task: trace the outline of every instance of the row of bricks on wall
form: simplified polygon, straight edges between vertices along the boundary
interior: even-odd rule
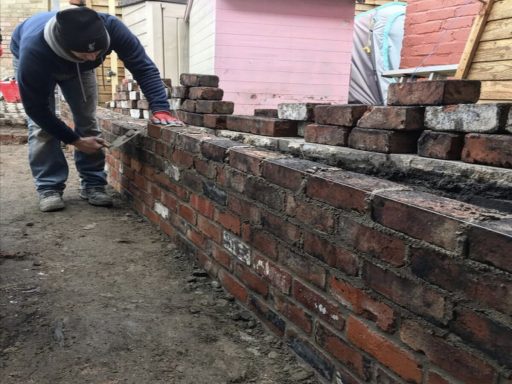
[[[509,257],[512,241],[506,233],[487,228],[484,222],[469,223],[489,216],[478,208],[412,191],[397,184],[320,165],[245,146],[188,129],[172,129],[149,125],[148,137],[108,156],[110,182],[131,200],[136,210],[160,227],[162,231],[196,255],[203,266],[223,284],[239,301],[248,306],[277,334],[286,337],[290,346],[325,378],[331,380],[336,369],[347,383],[374,380],[377,375],[388,375],[412,382],[450,382],[450,377],[468,383],[494,383],[510,372],[511,330],[505,325],[511,314]],[[102,120],[105,136],[121,134],[123,129],[110,120]]]

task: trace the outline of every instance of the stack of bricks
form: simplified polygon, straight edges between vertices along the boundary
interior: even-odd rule
[[[305,133],[305,126],[312,124],[315,120],[315,107],[321,105],[328,105],[328,103],[282,103],[278,105],[277,112],[277,117],[280,119],[296,121],[297,123],[297,136],[304,137]],[[261,110],[257,112],[255,110],[255,115],[257,113],[262,114]]]
[[[149,119],[150,116],[149,103],[145,97],[136,81],[132,79],[124,79],[121,84],[116,85],[116,93],[113,100],[106,103],[106,107],[118,113],[129,116],[136,119]],[[166,87],[167,96],[171,96],[170,103],[172,109],[173,102],[171,88],[171,79],[161,79]]]
[[[214,129],[226,129],[226,118],[234,112],[234,102],[222,101],[224,91],[218,87],[219,83],[219,77],[214,75],[190,74],[181,74],[180,79],[181,87],[173,87],[172,91],[174,95],[180,97],[179,102],[180,106],[177,110],[178,117],[186,124],[194,126],[202,126]]]

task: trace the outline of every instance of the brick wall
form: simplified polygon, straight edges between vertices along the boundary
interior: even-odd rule
[[[401,68],[410,68],[418,66],[458,64],[471,29],[474,18],[481,8],[482,4],[479,0],[448,0],[444,1],[434,0],[408,0],[406,10],[405,31],[401,55]]]
[[[197,128],[171,128],[148,125],[147,135],[108,153],[109,182],[128,199],[134,208],[191,254],[243,305],[252,310],[269,329],[279,336],[327,382],[360,383],[510,383],[512,336],[510,321],[512,314],[511,220],[473,206],[413,190],[398,184],[253,147],[211,135]],[[99,110],[99,118],[106,139],[111,140],[134,126],[115,113]]]

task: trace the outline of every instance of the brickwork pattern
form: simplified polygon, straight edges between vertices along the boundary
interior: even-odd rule
[[[512,247],[512,217],[414,190],[395,183],[248,146],[212,135],[195,128],[172,128],[148,125],[148,136],[111,152],[108,157],[110,183],[130,201],[134,208],[185,249],[195,255],[203,267],[243,304],[255,314],[328,382],[414,383],[439,382],[489,383],[506,382],[512,366],[510,355],[512,332],[510,325],[512,277],[508,262]],[[105,137],[110,140],[130,128],[112,116],[101,116],[100,120]]]

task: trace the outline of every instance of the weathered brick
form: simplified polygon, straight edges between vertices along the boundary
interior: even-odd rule
[[[217,185],[211,181],[207,181],[203,183],[203,187],[202,190],[205,196],[214,202],[224,207],[227,203],[227,193]]]
[[[241,231],[241,225],[240,218],[230,213],[230,212],[218,210],[216,208],[214,217],[216,222],[217,222],[223,227],[236,235],[240,235]]]
[[[160,139],[161,135],[161,126],[150,123],[149,122],[147,127],[148,131],[148,136],[156,139]]]
[[[227,125],[227,115],[211,114],[206,114],[203,118],[203,123],[204,127],[205,127],[213,129],[226,129]]]
[[[300,199],[297,199],[291,195],[286,198],[286,207],[285,207],[287,215],[291,216],[304,223],[311,226],[320,231],[328,233],[333,231],[335,223],[334,215],[333,211],[325,209],[316,205],[308,203]],[[315,214],[310,214],[315,211]]]
[[[440,80],[436,81],[421,81],[415,82],[391,83],[388,89],[388,105],[442,105],[472,103],[476,103],[480,96],[480,81],[468,80]]]
[[[350,147],[361,150],[385,153],[416,153],[417,149],[417,142],[420,132],[410,131],[383,130],[364,128],[355,128],[350,132],[348,143]]]
[[[197,228],[208,238],[221,245],[222,237],[222,229],[217,225],[212,222],[203,216],[199,215],[197,217]]]
[[[375,221],[383,225],[417,238],[450,250],[458,250],[463,222],[475,220],[480,214],[477,207],[427,193],[410,191],[388,191],[386,192],[377,192],[372,203],[372,216]]]
[[[191,242],[201,249],[205,249],[206,242],[206,238],[198,231],[194,228],[189,228],[187,231],[186,236]]]
[[[188,96],[188,90],[189,88],[185,86],[173,86],[171,90],[171,97],[173,98],[186,99]]]
[[[511,261],[512,249],[512,219],[501,220],[477,223],[471,226],[468,233],[468,254],[471,259],[487,263],[506,271],[512,273],[512,265]]]
[[[316,106],[321,105],[326,105],[326,103],[279,103],[278,106],[278,117],[281,119],[286,119],[298,121],[314,121],[315,117],[314,112]]]
[[[328,265],[337,268],[350,275],[356,275],[358,271],[358,259],[354,254],[344,248],[333,244],[312,233],[305,233],[304,238],[304,251],[308,253],[312,256],[322,261]]]
[[[178,207],[177,212],[179,216],[180,216],[190,223],[190,224],[195,225],[196,223],[196,215],[195,211],[188,206],[187,205],[179,204]]]
[[[251,265],[252,256],[251,253],[251,248],[241,240],[241,239],[227,231],[223,231],[223,247],[233,254],[235,256],[242,262],[247,265]]]
[[[479,271],[457,260],[435,251],[427,249],[417,248],[411,248],[411,269],[414,274],[419,277],[452,292],[461,292],[468,298],[483,304],[506,314],[512,315],[512,280],[506,278],[501,276]]]
[[[286,325],[285,321],[274,311],[267,305],[262,301],[253,296],[249,296],[248,307],[264,322],[266,326],[280,337],[284,336]]]
[[[206,158],[218,162],[223,162],[227,157],[228,150],[233,147],[239,146],[240,144],[230,140],[226,139],[216,139],[208,141],[203,141],[201,144],[201,154]]]
[[[388,181],[352,172],[338,170],[336,171],[322,171],[308,177],[306,188],[306,196],[328,203],[336,208],[351,209],[361,212],[366,210],[367,203],[366,201],[372,192],[379,189],[394,188],[398,187],[399,185]]]
[[[361,118],[358,122],[357,126],[363,128],[385,129],[398,130],[419,130],[423,129],[424,121],[425,108],[421,107],[405,107],[399,106],[395,107],[389,106],[374,106],[369,109]]]
[[[230,130],[274,137],[284,136],[282,137],[291,136],[297,136],[297,122],[288,120],[281,120],[272,118],[248,116],[238,116],[232,115],[227,117],[226,129]]]
[[[370,378],[370,361],[366,358],[357,350],[351,346],[341,337],[320,323],[318,323],[315,333],[315,340],[318,344],[320,346],[332,355],[351,371],[356,373],[361,378],[366,380]]]
[[[493,320],[485,315],[466,308],[456,308],[454,319],[450,323],[451,329],[457,334],[462,337],[463,340],[468,341],[476,348],[484,352],[499,363],[509,367],[512,366],[512,333],[512,329]]]
[[[405,262],[405,244],[403,240],[381,232],[375,229],[360,224],[345,216],[340,216],[339,225],[337,229],[338,236],[346,243],[358,250],[369,254],[387,262],[395,266],[402,266]]]
[[[418,155],[425,157],[447,160],[459,160],[461,157],[462,150],[464,143],[464,136],[461,134],[430,131],[424,131],[418,140]]]
[[[254,200],[258,201],[264,204],[270,208],[278,211],[282,210],[284,205],[284,195],[282,191],[278,188],[272,185],[265,183],[262,179],[250,178],[246,180],[245,187],[245,192],[247,197]]]
[[[446,378],[442,376],[438,373],[433,371],[429,371],[428,375],[427,384],[451,384],[453,383]]]
[[[277,294],[273,294],[273,299],[276,310],[281,314],[293,322],[297,326],[303,330],[307,335],[311,334],[313,327],[313,320],[311,315],[309,314],[301,307],[289,300],[284,296]]]
[[[190,204],[192,208],[193,208],[199,213],[207,218],[212,219],[213,217],[214,210],[214,206],[211,202],[211,201],[207,199],[202,196],[194,194],[191,194],[190,199]]]
[[[190,87],[188,94],[188,98],[194,100],[222,100],[224,92],[222,89],[213,87]]]
[[[330,125],[310,124],[305,127],[304,138],[306,142],[329,145],[338,146],[348,146],[348,139],[351,128],[347,127],[338,126]]]
[[[422,383],[422,369],[421,364],[415,359],[414,355],[398,344],[389,340],[383,336],[369,328],[366,324],[351,315],[347,322],[347,337],[354,345],[365,351],[377,359],[380,363],[385,365],[407,381],[417,383]]]
[[[201,177],[194,171],[185,171],[182,173],[181,184],[182,186],[194,192],[199,193],[204,192],[203,181],[202,177]]]
[[[194,100],[187,99],[181,103],[181,105],[180,109],[187,112],[194,113],[196,112],[196,106],[197,102],[198,101]]]
[[[224,267],[229,271],[233,270],[232,269],[232,256],[224,249],[214,244],[212,244],[212,256],[218,263]]]
[[[246,200],[240,199],[232,195],[228,195],[228,208],[239,216],[245,221],[249,221],[252,225],[253,224],[259,225],[261,221],[261,213],[259,207],[252,203]]]
[[[325,268],[318,265],[304,256],[282,246],[280,246],[278,250],[279,258],[279,263],[294,273],[299,277],[322,289],[324,289],[326,282],[326,277],[327,273]]]
[[[229,165],[243,172],[249,173],[257,176],[261,175],[262,162],[266,159],[280,158],[284,155],[271,151],[252,147],[237,147],[239,148],[234,148],[229,151]]]
[[[286,336],[288,346],[300,357],[316,370],[319,374],[330,382],[332,380],[334,372],[334,367],[327,357],[321,352],[291,329],[287,329]]]
[[[380,293],[396,303],[408,309],[425,317],[434,319],[439,321],[443,321],[447,313],[447,300],[443,296],[433,289],[419,282],[400,276],[389,270],[381,268],[369,263],[365,263],[363,270],[363,280],[369,287]]]
[[[223,186],[227,188],[235,191],[241,193],[245,193],[246,184],[248,180],[245,174],[236,170],[227,168],[224,168],[219,171],[217,178],[218,183]],[[251,188],[259,189],[260,185],[256,186],[251,185]]]
[[[254,116],[264,117],[277,118],[278,118],[278,110],[276,109],[255,109],[254,112]]]
[[[194,160],[194,167],[198,173],[208,178],[213,180],[216,179],[217,171],[217,166],[216,164],[206,160],[200,159],[196,157]]]
[[[512,168],[512,135],[477,134],[475,133],[465,135],[465,144],[462,153],[462,162],[481,164],[508,168]]]
[[[377,300],[373,299],[365,292],[361,289],[357,288],[345,281],[339,279],[335,277],[331,277],[329,281],[329,292],[344,305],[355,313],[377,323],[378,327],[387,332],[390,332],[394,331],[396,325],[397,315],[393,309],[387,305]]]
[[[263,277],[274,286],[278,288],[283,294],[289,294],[291,288],[292,282],[292,276],[281,268],[281,267],[266,258],[262,254],[255,253],[253,257],[253,262],[252,264],[254,269],[259,275]]]
[[[253,291],[265,298],[268,295],[269,289],[268,285],[261,277],[254,273],[247,267],[239,263],[236,263],[235,268],[235,275],[240,279],[238,280],[243,281],[246,286]]]
[[[180,120],[188,125],[197,126],[203,126],[203,116],[205,115],[195,113],[185,112],[187,111],[177,110],[177,115]]]
[[[199,113],[210,114],[232,114],[234,110],[234,102],[224,101],[198,100],[197,100],[196,104],[196,108],[195,112]]]
[[[299,159],[287,158],[277,158],[278,156],[274,159],[267,158],[262,167],[262,176],[271,182],[285,188],[298,192],[300,189],[306,174],[311,174],[318,168],[319,164],[311,161]]]
[[[277,242],[273,236],[266,232],[257,228],[256,230],[252,231],[251,236],[251,245],[256,249],[263,253],[266,256],[272,259],[277,259]]]
[[[495,133],[503,131],[506,124],[507,116],[510,109],[510,105],[504,104],[464,104],[444,106],[427,107],[425,117],[425,126],[429,129],[436,131],[462,132],[465,133]]]
[[[322,125],[337,125],[341,126],[352,127],[356,125],[358,121],[367,110],[369,106],[363,105],[347,104],[345,105],[323,105],[315,107],[315,123]]]
[[[281,217],[277,216],[266,211],[262,211],[262,216],[261,220],[263,229],[291,245],[295,245],[299,242],[301,235],[301,231],[299,227],[293,224],[286,221]]]
[[[232,295],[238,300],[243,303],[247,302],[248,297],[248,293],[247,288],[228,272],[222,269],[220,269],[218,275],[219,279],[223,287]]]
[[[187,87],[218,87],[219,81],[219,77],[215,75],[196,74],[186,73],[182,73],[180,76],[180,84]]]
[[[416,351],[424,353],[431,362],[443,369],[457,379],[467,384],[493,383],[496,377],[494,370],[491,366],[479,358],[460,348],[456,347],[434,333],[423,325],[410,320],[406,320],[401,324],[400,335],[401,340]]]

